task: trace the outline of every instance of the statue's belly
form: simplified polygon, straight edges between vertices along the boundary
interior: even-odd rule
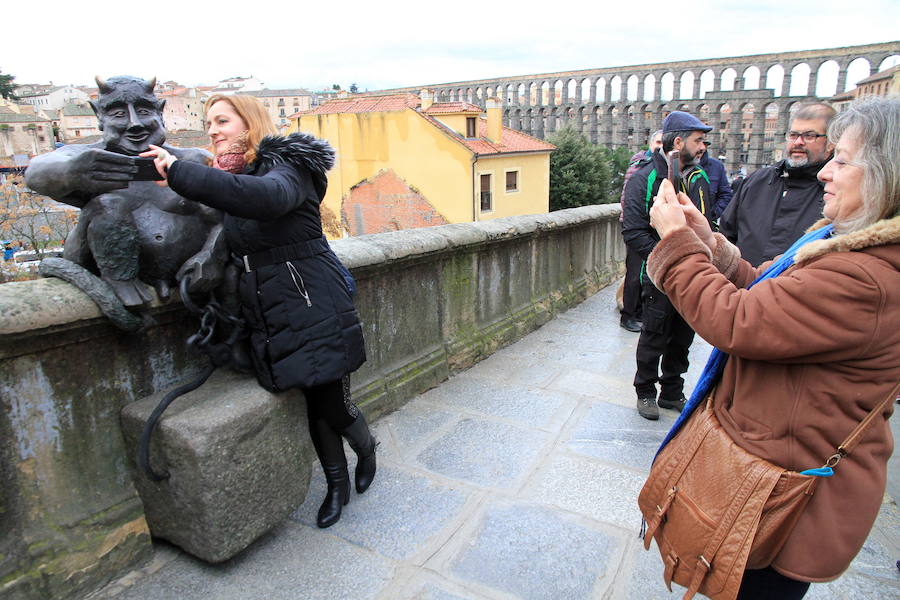
[[[176,214],[163,211],[151,203],[146,203],[133,212],[137,226],[140,243],[140,278],[145,281],[160,280],[172,282],[178,270],[186,260],[198,252],[203,246],[209,232],[209,226],[199,216]]]

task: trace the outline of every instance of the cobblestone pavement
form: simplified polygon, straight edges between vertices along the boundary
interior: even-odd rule
[[[666,409],[657,423],[637,416],[632,385],[637,335],[620,329],[611,286],[536,331],[373,424],[380,443],[378,478],[366,495],[353,495],[338,524],[324,531],[315,527],[315,512],[326,485],[316,466],[308,497],[290,519],[233,560],[210,567],[165,543],[157,543],[154,561],[94,595],[101,600],[282,599],[422,600],[579,599],[642,600],[681,598],[681,592],[669,593],[661,580],[662,566],[655,548],[644,552],[638,538],[640,518],[635,501],[654,451],[676,415]],[[810,600],[900,598],[900,575],[894,562],[900,558],[900,510],[887,495],[876,526],[848,573],[834,583],[812,585]],[[691,389],[711,348],[698,338],[693,345],[686,389]],[[898,482],[897,463],[892,464],[892,487]]]

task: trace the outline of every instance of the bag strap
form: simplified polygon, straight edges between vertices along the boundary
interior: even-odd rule
[[[870,411],[867,415],[838,447],[837,452],[826,460],[825,466],[833,468],[842,458],[850,454],[861,441],[865,434],[876,418],[887,406],[887,405],[895,400],[900,392],[900,382],[898,382],[887,397]]]

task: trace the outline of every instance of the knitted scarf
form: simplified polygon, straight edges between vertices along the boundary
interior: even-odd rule
[[[716,348],[714,348],[691,396],[657,451],[657,455],[675,435],[690,416],[694,410],[707,396],[718,381],[723,371],[729,355]],[[748,289],[761,281],[778,276],[794,264],[794,259],[797,252],[803,245],[816,240],[823,239],[831,235],[834,226],[829,225],[807,233],[800,238],[765,271],[753,282],[746,288]]]
[[[232,173],[241,173],[246,165],[245,154],[248,148],[248,132],[244,131],[223,152],[216,155],[213,161],[212,167]]]

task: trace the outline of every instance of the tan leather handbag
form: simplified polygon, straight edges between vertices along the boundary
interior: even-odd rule
[[[644,547],[649,549],[651,539],[655,538],[664,564],[664,579],[669,591],[673,581],[687,588],[682,600],[689,600],[699,591],[713,600],[734,600],[738,593],[745,569],[765,568],[777,556],[822,477],[787,470],[745,451],[733,441],[715,417],[710,396],[688,420],[684,427],[660,452],[640,493],[638,502],[646,524]],[[834,468],[839,461],[853,450],[869,426],[900,391],[899,383],[889,397],[873,409],[826,461],[824,466]]]

